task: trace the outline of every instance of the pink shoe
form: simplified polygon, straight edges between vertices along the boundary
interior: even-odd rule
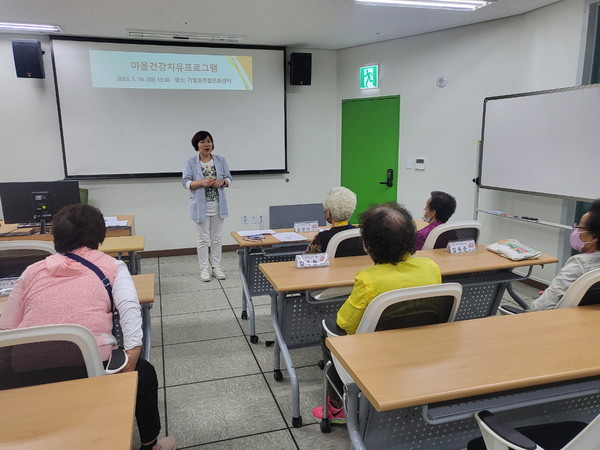
[[[154,445],[153,450],[175,450],[176,448],[176,440],[174,436],[167,436],[163,438],[158,440],[158,442]]]
[[[346,424],[347,420],[346,421],[345,413],[343,408],[334,408],[328,400],[327,407],[327,418],[331,423],[340,424]],[[323,418],[323,406],[313,408],[312,412],[314,417],[320,422]]]

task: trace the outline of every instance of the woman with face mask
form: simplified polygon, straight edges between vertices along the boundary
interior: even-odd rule
[[[582,275],[587,272],[600,267],[600,199],[596,199],[592,204],[589,211],[583,215],[580,222],[574,225],[570,238],[570,242],[573,249],[582,253],[573,256],[567,260],[566,264],[555,277],[549,286],[538,299],[534,300],[531,306],[530,310],[542,310],[554,308],[567,290],[574,281]]]
[[[430,198],[427,200],[422,218],[422,219],[429,224],[417,232],[416,241],[416,250],[421,250],[429,233],[436,227],[447,222],[454,213],[456,209],[456,201],[454,197],[444,192],[438,191],[433,191]]]

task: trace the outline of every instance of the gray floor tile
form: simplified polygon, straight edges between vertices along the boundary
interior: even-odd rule
[[[159,273],[158,268],[158,258],[142,258],[141,261],[141,273],[145,274],[149,273],[153,273],[158,277]]]
[[[312,414],[312,409],[322,403],[323,391],[323,379],[322,372],[316,365],[312,367],[300,368],[296,369],[300,391],[300,411],[302,418],[304,424],[317,423]],[[292,397],[291,386],[288,375],[287,370],[282,370],[283,376],[283,380],[278,382],[270,375],[266,377],[268,382],[283,413],[289,427],[291,426],[292,418]]]
[[[187,292],[194,292],[204,290],[209,290],[220,289],[219,281],[213,278],[208,282],[201,281],[199,275],[182,275],[165,277],[161,277],[160,288],[160,294],[169,294]]]
[[[285,428],[285,424],[264,380],[260,374],[249,376],[167,388],[166,391],[169,432],[176,436],[180,447],[196,445]]]
[[[294,450],[297,448],[288,430],[280,430],[261,434],[248,436],[209,444],[200,446],[190,447],[187,449],[191,450],[195,449],[200,450],[263,450],[267,449],[288,450]]]
[[[150,310],[150,316],[153,317],[160,317],[161,313],[161,295],[160,297],[158,286],[155,290],[156,294],[155,297],[154,302],[151,309]]]
[[[172,344],[238,336],[244,335],[234,315],[234,312],[230,310],[219,310],[217,311],[208,311],[200,313],[190,313],[181,315],[163,316],[163,329],[164,344]]]
[[[212,289],[210,290],[204,290],[193,292],[186,292],[167,294],[162,294],[161,298],[162,304],[162,314],[165,316],[177,314],[192,313],[215,310],[228,309],[230,311],[231,307],[222,289]]]
[[[255,356],[261,368],[265,372],[271,372],[274,370],[273,365],[273,346],[265,347],[265,341],[274,341],[274,332],[269,333],[262,333],[258,334],[259,342],[251,345],[251,349]],[[316,366],[317,362],[322,358],[322,353],[320,345],[294,349],[290,350],[292,361],[295,367],[301,367]],[[281,368],[285,367],[283,363],[283,358],[281,358]]]
[[[305,425],[299,428],[292,428],[291,430],[301,450],[311,450],[315,449],[324,450],[336,450],[347,449],[351,447],[349,436],[345,425],[332,425],[330,433],[321,433],[319,423]]]
[[[238,337],[164,346],[165,362],[165,377],[167,386],[198,382],[260,373],[258,364],[249,350],[246,340],[242,337]]]
[[[255,334],[269,332],[273,332],[273,328],[271,314],[271,309],[270,305],[254,305],[255,323]],[[249,334],[250,330],[250,324],[249,319],[245,320],[241,319],[242,306],[234,308],[235,314],[245,334]]]
[[[165,277],[187,275],[194,275],[199,277],[200,269],[199,264],[197,258],[193,257],[195,258],[191,261],[183,260],[172,261],[168,263],[163,264],[162,262],[160,265],[160,271],[161,277]]]
[[[241,285],[239,286],[229,287],[223,288],[232,306],[241,308],[242,302],[242,289]],[[260,305],[270,305],[271,301],[270,296],[266,295],[260,296],[253,296],[252,300],[255,306]]]

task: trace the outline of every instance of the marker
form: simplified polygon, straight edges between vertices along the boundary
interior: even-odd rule
[[[538,221],[538,218],[526,216],[521,216],[520,218],[525,220],[534,221]]]

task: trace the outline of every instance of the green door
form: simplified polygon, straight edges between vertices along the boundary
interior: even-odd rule
[[[395,202],[397,198],[397,186],[399,135],[399,110],[400,100],[399,96],[390,96],[377,98],[342,100],[342,127],[341,184],[356,193],[358,198],[356,211],[350,223],[358,223],[358,217],[369,205],[384,202]],[[386,185],[388,169],[392,171],[392,177],[391,186]]]

